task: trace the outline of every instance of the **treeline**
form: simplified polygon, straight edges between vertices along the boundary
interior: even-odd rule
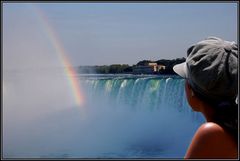
[[[79,66],[78,71],[78,72],[88,74],[96,73],[97,74],[116,74],[120,73],[123,74],[128,73],[132,73],[132,66],[130,66],[127,64],[114,64],[107,66],[108,65],[96,66]]]
[[[78,67],[78,71],[79,73],[90,74],[134,74],[133,72],[135,67],[142,66],[148,66],[150,62],[151,63],[157,63],[157,65],[161,65],[165,66],[165,68],[158,71],[156,74],[175,74],[172,68],[173,68],[174,65],[177,64],[181,63],[185,61],[185,58],[183,57],[181,58],[174,59],[170,60],[166,59],[161,59],[156,61],[148,60],[144,60],[140,61],[135,65],[130,66],[127,64],[114,64],[110,65],[94,66],[80,66]]]

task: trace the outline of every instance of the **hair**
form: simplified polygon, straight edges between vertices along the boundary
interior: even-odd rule
[[[217,124],[221,125],[233,135],[237,142],[238,136],[238,105],[233,102],[226,102],[228,103],[223,102],[211,107],[215,110],[214,121],[215,119]]]
[[[197,97],[203,101],[210,105],[210,106],[214,111],[214,117],[213,115],[214,122],[218,124],[228,131],[234,138],[237,142],[238,140],[238,105],[235,101],[235,99],[229,100],[211,100],[205,96],[204,96],[198,92],[193,89],[192,89]]]

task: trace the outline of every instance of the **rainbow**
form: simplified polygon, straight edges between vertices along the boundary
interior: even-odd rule
[[[33,7],[39,18],[40,18],[46,32],[49,37],[50,40],[64,67],[64,70],[68,79],[69,84],[71,88],[72,89],[76,104],[81,107],[84,103],[84,96],[81,92],[79,84],[77,78],[74,76],[76,76],[76,72],[73,67],[68,58],[65,50],[61,44],[57,34],[56,33],[53,29],[53,28],[50,24],[47,17],[42,10],[39,9],[36,5],[32,4]]]

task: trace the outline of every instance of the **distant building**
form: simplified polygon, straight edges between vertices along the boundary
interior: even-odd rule
[[[166,68],[167,67],[163,65],[159,65],[156,63],[147,63],[149,64],[144,66],[142,65],[141,65],[133,67],[133,73],[136,74],[152,74],[157,73],[161,70],[165,70]]]
[[[153,70],[153,72],[157,72],[158,71],[158,67],[157,63],[148,63],[148,67],[149,65]]]

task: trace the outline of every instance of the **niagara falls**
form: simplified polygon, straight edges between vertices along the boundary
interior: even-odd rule
[[[174,72],[173,67],[188,60],[187,53],[190,46],[208,36],[215,36],[237,42],[237,16],[238,10],[236,2],[224,3],[173,3],[134,2],[130,3],[120,2],[116,3],[108,2],[91,3],[59,2],[6,2],[1,2],[2,12],[2,78],[1,82],[2,102],[1,110],[2,122],[1,138],[2,144],[1,158],[26,160],[31,159],[127,159],[183,159],[199,127],[207,121],[202,113],[193,109],[189,104],[186,89],[188,80],[179,76]]]
[[[9,74],[5,89],[10,89],[15,84],[20,85],[14,87],[16,95],[21,94],[21,100],[17,101],[19,97],[16,96],[10,99],[5,99],[4,105],[10,107],[4,113],[6,117],[4,120],[7,128],[4,132],[4,154],[10,158],[107,158],[182,158],[195,131],[199,125],[205,121],[201,114],[192,111],[187,102],[184,90],[184,79],[177,76],[166,75],[160,76],[153,75],[107,74],[87,74],[83,75],[79,74],[70,76],[77,79],[85,99],[85,105],[79,106],[64,104],[68,98],[63,94],[56,92],[63,90],[65,87],[57,83],[64,83],[63,73],[48,75],[44,74],[45,78],[31,77],[26,81],[26,77],[23,72],[16,79],[17,74]],[[39,91],[38,85],[41,86],[53,79],[56,83],[47,89],[45,93]],[[36,103],[29,104],[33,101],[28,100],[28,92],[34,93],[36,91],[40,92],[35,99]],[[25,108],[17,109],[10,111],[12,105],[20,107],[25,105]],[[23,115],[30,113],[27,106],[37,106],[31,109],[31,116],[25,116]],[[49,97],[53,95],[60,100],[55,99],[53,103]],[[11,90],[5,90],[6,97],[10,94]],[[13,98],[15,102],[8,102]],[[14,118],[14,114],[20,116]],[[18,118],[22,115],[24,118]],[[22,75],[24,79],[20,79]],[[48,105],[50,101],[52,105]]]

